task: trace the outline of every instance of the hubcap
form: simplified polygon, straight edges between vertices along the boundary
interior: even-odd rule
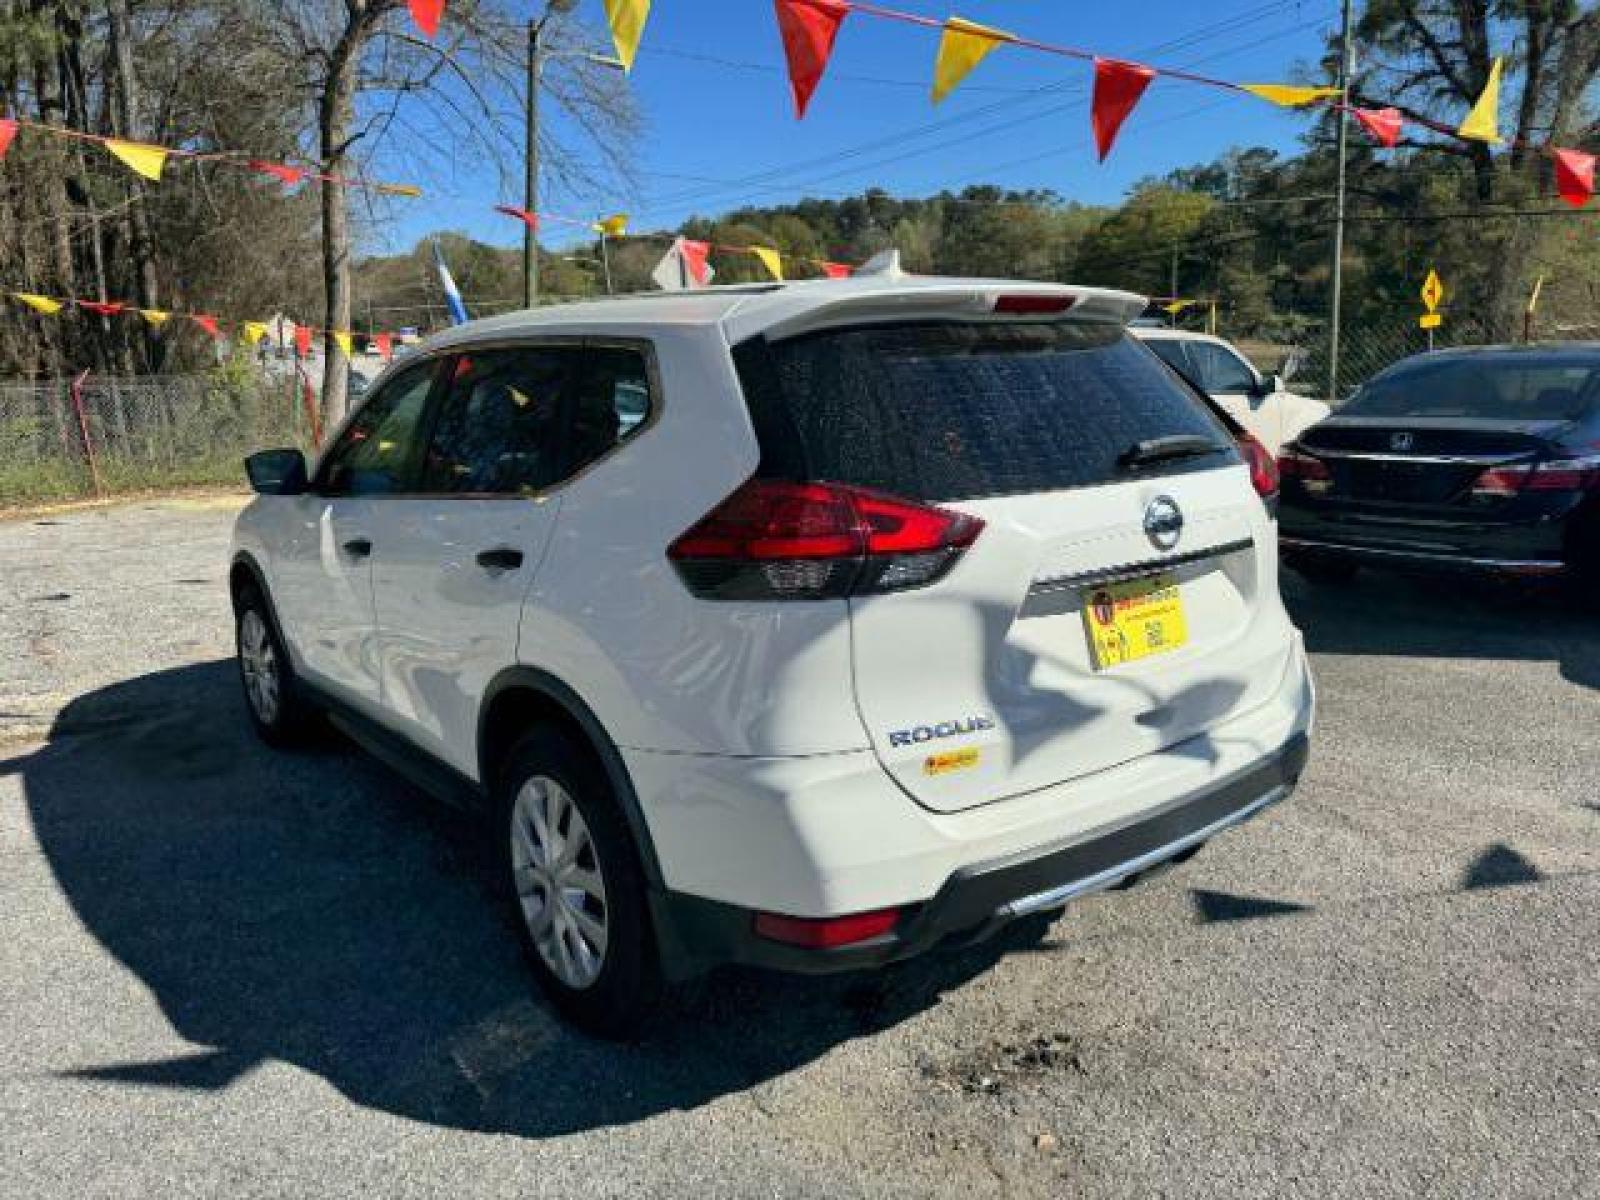
[[[277,659],[265,622],[258,612],[251,608],[241,619],[239,653],[242,676],[247,697],[256,716],[263,724],[270,725],[276,719],[279,708],[280,676]]]
[[[575,989],[587,988],[597,980],[605,960],[609,925],[605,883],[589,828],[568,792],[556,780],[535,775],[523,783],[514,800],[510,833],[514,880],[522,914],[541,958],[563,983]]]

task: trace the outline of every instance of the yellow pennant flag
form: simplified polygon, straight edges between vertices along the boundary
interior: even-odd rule
[[[783,268],[781,255],[774,249],[758,246],[754,246],[749,249],[761,262],[773,278],[780,281],[785,278]]]
[[[605,9],[617,55],[626,70],[631,71],[644,28],[650,12],[651,0],[605,0]]]
[[[254,346],[269,337],[269,328],[267,323],[248,321],[242,324],[245,340],[248,345]]]
[[[386,183],[376,185],[375,190],[381,194],[410,198],[416,198],[422,195],[422,189],[415,185]]]
[[[104,143],[106,149],[137,174],[153,181],[160,181],[164,167],[170,152],[164,148],[108,138]]]
[[[1307,86],[1272,84],[1240,84],[1242,89],[1281,107],[1299,107],[1322,100],[1335,98],[1341,94],[1339,88],[1324,86]]]
[[[346,359],[353,358],[353,338],[351,332],[338,330],[331,330],[331,336]]]
[[[1498,114],[1502,67],[1502,59],[1496,58],[1493,62],[1485,88],[1457,132],[1460,137],[1494,144],[1502,141],[1498,132]]]
[[[939,103],[990,53],[1001,43],[1014,40],[1013,35],[952,16],[945,23],[939,44],[932,95],[933,103]]]
[[[152,326],[159,327],[165,324],[170,318],[170,312],[152,309],[139,309],[140,316]]]
[[[28,293],[14,292],[13,296],[31,308],[45,315],[57,315],[64,306],[62,302],[40,295]]]
[[[620,213],[602,219],[592,226],[595,231],[609,237],[621,237],[626,234],[629,222],[628,214]]]

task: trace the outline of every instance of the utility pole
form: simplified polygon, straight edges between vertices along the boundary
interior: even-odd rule
[[[1343,0],[1339,74],[1340,106],[1338,110],[1336,208],[1333,249],[1329,327],[1329,350],[1327,400],[1330,405],[1338,405],[1344,241],[1346,217],[1348,125],[1351,79],[1354,70],[1352,32],[1352,0]]]
[[[529,214],[538,213],[538,109],[542,70],[540,38],[545,17],[528,22],[526,126],[524,207]],[[537,304],[538,295],[537,230],[531,222],[524,230],[524,307],[531,308]]]
[[[1176,305],[1178,298],[1178,288],[1180,252],[1178,244],[1174,244],[1171,253],[1169,283],[1169,303]],[[1169,326],[1176,327],[1177,317],[1177,312],[1172,310],[1169,314]]]

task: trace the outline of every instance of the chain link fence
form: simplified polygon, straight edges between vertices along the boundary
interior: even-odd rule
[[[226,367],[207,375],[65,379],[0,383],[0,508],[146,489],[243,482],[242,457],[263,447],[292,444],[310,446],[310,420],[300,385],[292,373],[275,375]]]

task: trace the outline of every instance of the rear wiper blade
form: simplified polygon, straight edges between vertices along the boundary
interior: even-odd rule
[[[1200,435],[1184,434],[1148,439],[1137,442],[1118,456],[1117,463],[1124,468],[1134,468],[1161,462],[1202,456],[1224,451],[1227,446]]]

